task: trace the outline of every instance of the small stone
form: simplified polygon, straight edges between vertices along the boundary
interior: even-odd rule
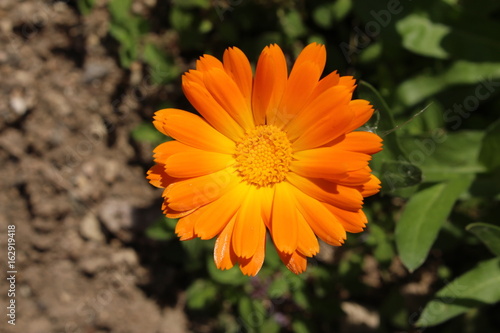
[[[80,224],[80,229],[79,227],[80,234],[84,239],[98,242],[103,243],[105,242],[105,236],[102,231],[99,222],[97,218],[94,214],[89,212],[82,220]]]
[[[79,266],[81,270],[85,273],[90,275],[94,275],[96,273],[102,268],[107,266],[108,264],[108,260],[104,258],[100,257],[102,258],[87,258],[80,261]]]
[[[118,233],[122,229],[130,229],[133,225],[133,219],[132,208],[129,203],[123,201],[115,200],[107,200],[102,206],[99,212],[99,217],[107,229],[114,234]]]
[[[21,116],[25,114],[28,108],[28,104],[23,95],[19,90],[15,90],[11,93],[10,97],[9,104],[12,109],[17,115]]]
[[[137,265],[139,260],[138,259],[137,253],[132,249],[124,249],[118,252],[117,252],[112,255],[111,260],[113,263],[118,264],[123,263],[131,267],[135,266]]]

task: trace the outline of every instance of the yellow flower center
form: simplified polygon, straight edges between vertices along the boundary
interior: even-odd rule
[[[284,180],[289,170],[289,166],[292,160],[292,151],[291,144],[287,137],[286,133],[272,125],[260,125],[251,131],[247,132],[245,137],[241,142],[237,143],[235,155],[236,163],[236,168],[240,176],[249,183],[262,187],[278,183]]]

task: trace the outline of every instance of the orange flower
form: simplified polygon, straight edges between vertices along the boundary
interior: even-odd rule
[[[229,269],[237,263],[245,275],[256,275],[262,266],[265,254],[266,234],[268,229],[280,258],[292,272],[299,274],[307,268],[307,258],[319,253],[318,237],[328,244],[340,247],[346,238],[346,232],[361,232],[368,221],[362,210],[363,198],[378,193],[380,181],[373,175],[368,165],[371,155],[381,150],[381,138],[371,132],[353,131],[366,123],[374,112],[372,106],[365,100],[351,100],[355,84],[353,77],[348,76],[340,77],[335,71],[320,80],[326,61],[325,46],[313,43],[307,46],[299,55],[289,75],[284,54],[278,45],[270,45],[262,51],[253,77],[250,63],[242,51],[235,47],[225,50],[222,62],[210,55],[204,55],[197,61],[196,68],[184,74],[182,85],[186,97],[202,117],[179,109],[164,109],[155,113],[154,124],[161,133],[176,139],[159,145],[154,151],[155,164],[148,172],[148,178],[153,185],[164,189],[163,211],[169,218],[179,218],[175,231],[181,240],[217,238],[214,251],[215,264],[220,269]]]

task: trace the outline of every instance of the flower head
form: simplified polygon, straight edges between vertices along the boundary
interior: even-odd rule
[[[381,150],[381,138],[374,133],[355,130],[367,122],[373,113],[373,108],[366,100],[351,100],[356,81],[350,76],[340,76],[335,72],[321,78],[326,60],[326,51],[323,45],[313,43],[307,46],[299,55],[289,75],[284,54],[277,45],[270,45],[262,51],[253,76],[248,58],[236,47],[226,49],[222,62],[207,54],[197,60],[196,69],[184,74],[182,84],[184,94],[201,116],[178,109],[163,109],[155,113],[154,124],[159,131],[175,139],[159,145],[154,151],[155,164],[148,172],[148,178],[153,185],[164,188],[163,212],[169,218],[179,218],[175,231],[182,241],[194,238],[209,239],[217,236],[214,252],[215,265],[220,269],[229,269],[237,263],[245,275],[256,275],[263,263],[268,230],[279,255],[287,267],[296,274],[306,270],[307,258],[319,253],[318,237],[328,244],[340,247],[346,238],[346,232],[361,232],[368,221],[362,210],[363,198],[379,192],[380,182],[372,173],[368,164],[372,154]]]

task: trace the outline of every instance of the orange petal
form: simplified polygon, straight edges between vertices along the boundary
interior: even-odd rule
[[[305,177],[335,179],[347,177],[347,172],[361,169],[367,166],[371,156],[366,154],[348,151],[338,150],[334,148],[326,147],[325,147],[297,152],[294,155],[295,160],[291,163],[290,168],[292,171]]]
[[[165,165],[163,164],[156,164],[150,168],[147,172],[147,176],[146,177],[152,185],[159,188],[163,188],[169,185],[170,184],[164,181],[168,178],[168,176],[165,171]]]
[[[194,229],[194,227],[196,220],[188,217],[180,218],[177,223],[175,228],[175,232],[182,242],[184,240],[189,240],[195,238],[196,236]]]
[[[370,119],[373,114],[374,110],[372,105],[370,105],[368,101],[360,99],[352,100],[349,104],[349,108],[354,115],[352,122],[349,125],[345,133],[350,132],[364,125]]]
[[[296,68],[301,66],[304,63],[311,62],[318,68],[320,75],[323,71],[326,63],[326,49],[324,45],[316,43],[310,43],[302,50],[298,56],[292,69],[291,73],[293,73]]]
[[[174,140],[172,141],[164,142],[156,147],[153,152],[154,161],[158,163],[165,164],[169,157],[170,157],[174,154],[182,152],[193,151],[203,151],[198,149],[197,149]]]
[[[285,129],[290,140],[293,141],[309,131],[313,130],[319,125],[323,123],[331,124],[331,131],[341,132],[337,135],[332,137],[332,139],[343,133],[342,129],[337,126],[344,124],[350,124],[353,116],[349,109],[345,107],[349,103],[351,96],[349,92],[343,87],[336,86],[329,89],[307,105],[301,113],[287,125]]]
[[[321,72],[317,65],[310,61],[295,65],[289,77],[283,97],[273,120],[268,118],[268,124],[275,125],[280,128],[289,123],[303,109],[311,94],[318,82]]]
[[[361,186],[361,193],[363,197],[367,197],[375,194],[379,192],[381,187],[381,185],[380,187],[381,182],[376,176],[372,174],[370,179],[371,180]]]
[[[345,229],[335,216],[319,201],[307,195],[296,189],[294,194],[297,200],[297,207],[316,235],[328,244],[338,246],[342,245],[346,237]]]
[[[286,266],[289,270],[296,274],[299,274],[303,272],[307,269],[307,258],[303,255],[297,251],[292,252],[294,253],[289,254],[278,251],[278,253],[281,259]]]
[[[362,185],[366,183],[370,180],[371,174],[371,170],[368,166],[364,168],[358,170],[347,172],[347,177],[339,179],[332,180],[332,182],[343,185],[352,186],[358,186]]]
[[[221,232],[224,227],[233,217],[242,204],[245,197],[248,192],[248,187],[241,184],[232,190],[213,202],[200,208],[186,218],[192,217],[196,219],[195,232],[201,239],[211,239]]]
[[[326,91],[332,87],[337,85],[339,81],[340,77],[337,71],[335,71],[322,78],[316,86],[309,98],[309,101],[312,101]]]
[[[297,250],[302,254],[307,257],[311,257],[315,255],[319,252],[319,244],[315,234],[303,216],[303,215],[298,212],[298,241]]]
[[[357,132],[352,132],[345,135],[345,139],[340,142],[335,144],[334,147],[338,149],[363,153],[368,154],[374,154],[382,150],[382,139],[376,134],[369,132],[359,131],[355,131]]]
[[[291,172],[287,176],[288,181],[304,193],[320,201],[325,202],[346,210],[356,211],[362,208],[363,198],[358,189],[333,183],[322,179],[311,179],[300,176]]]
[[[172,210],[169,207],[168,209],[168,205],[164,200],[162,207],[163,208],[164,206],[163,213],[169,218],[174,219],[178,219],[186,216],[194,212],[197,209],[193,209],[188,211],[180,212]]]
[[[270,119],[273,119],[283,95],[287,81],[287,67],[285,58],[283,53],[278,45],[274,44],[264,48],[257,63],[255,76],[253,84],[252,107],[254,115],[255,124],[260,125],[265,124],[266,115],[271,115]]]
[[[208,175],[178,181],[171,184],[166,188],[165,193],[170,208],[177,211],[185,211],[205,205],[219,198],[237,185],[239,181],[234,172],[229,169],[225,169]]]
[[[297,217],[298,212],[295,208],[295,201],[291,192],[292,187],[286,182],[282,182],[275,185],[275,193],[273,201],[271,227],[271,234],[277,249],[281,252],[287,253],[289,254],[294,252],[297,247],[298,234]]]
[[[274,194],[274,188],[268,187],[261,187],[256,189],[257,193],[257,197],[261,200],[260,204],[261,210],[261,216],[266,226],[269,230],[271,229],[272,211],[272,206]]]
[[[215,57],[211,55],[205,54],[196,61],[196,69],[202,71],[207,71],[213,69],[213,68],[224,69],[223,65],[221,61]]]
[[[255,276],[259,272],[262,267],[264,261],[265,255],[266,233],[265,227],[263,228],[258,236],[259,242],[254,255],[249,259],[239,259],[239,263],[241,272],[245,275],[251,276]]]
[[[254,187],[250,187],[248,193],[236,215],[236,220],[232,238],[233,248],[237,257],[247,259],[253,257],[261,240],[260,239],[261,237],[265,237],[265,226],[261,216],[260,199],[256,196],[257,192]]]
[[[237,85],[224,70],[217,69],[213,69],[204,73],[204,82],[207,89],[221,107],[228,112],[233,119],[245,130],[251,130],[254,126],[254,122],[252,112],[250,108]]]
[[[233,217],[220,234],[217,238],[214,249],[214,260],[217,268],[223,270],[229,269],[233,267],[237,260],[237,257],[231,249],[231,240],[235,221],[235,217]]]
[[[198,71],[191,71],[185,74],[182,79],[182,85],[185,96],[197,111],[216,129],[226,136],[234,141],[239,141],[244,135],[244,131],[238,123],[222,108],[208,91],[203,82],[203,75]]]
[[[328,204],[323,204],[327,209],[335,215],[338,220],[343,226],[347,232],[356,233],[363,231],[366,224],[368,222],[366,216],[362,210],[356,211],[357,212],[347,211],[339,208]]]
[[[229,75],[234,81],[240,90],[245,99],[249,109],[251,107],[252,85],[252,71],[250,63],[245,55],[238,47],[232,47],[225,50],[223,57],[223,62],[224,68]]]
[[[173,155],[167,159],[166,166],[166,171],[170,176],[180,178],[196,177],[205,175],[219,171],[234,164],[234,158],[230,155],[204,151],[202,150],[195,151],[181,152]]]
[[[344,86],[349,89],[348,90],[352,92],[355,90],[356,84],[355,84],[356,82],[353,76],[344,76],[340,77],[338,84]]]
[[[158,130],[163,133],[174,138],[183,143],[199,149],[229,154],[233,154],[235,149],[235,143],[225,136],[216,130],[200,117],[186,111],[175,109],[164,109],[156,112],[153,123]]]

